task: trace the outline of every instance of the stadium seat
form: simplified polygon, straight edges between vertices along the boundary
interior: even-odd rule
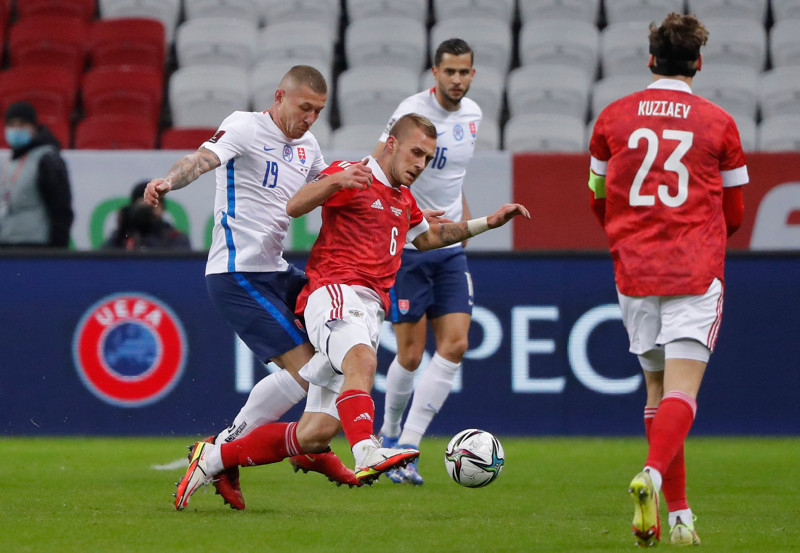
[[[249,71],[249,81],[253,108],[258,111],[267,109],[272,105],[276,91],[282,78],[293,65],[311,65],[322,73],[328,86],[328,104],[321,117],[326,117],[330,111],[333,103],[333,89],[332,72],[330,67],[321,67],[317,59],[295,58],[283,58],[274,60],[266,59],[255,64]]]
[[[323,66],[329,73],[333,63],[336,38],[329,25],[314,21],[304,23],[296,22],[280,23],[266,26],[258,31],[256,43],[256,59],[263,60],[301,59],[315,61],[309,64],[319,69]]]
[[[147,66],[100,66],[86,73],[83,80],[82,95],[83,105],[86,116],[115,115],[137,115],[158,123],[160,117],[163,97],[163,75],[161,71]]]
[[[748,19],[759,23],[763,25],[766,21],[767,17],[768,0],[687,0],[688,8],[687,13],[695,14],[700,21],[716,18],[725,18]]]
[[[757,147],[757,126],[755,118],[741,117],[734,117],[740,137],[742,147],[745,152],[749,152],[756,151]]]
[[[433,12],[436,22],[457,18],[468,18],[490,20],[495,20],[510,26],[514,15],[515,0],[432,0]],[[461,36],[467,37],[470,35],[452,35]]]
[[[68,68],[77,75],[82,72],[85,64],[88,44],[86,25],[80,18],[60,16],[30,16],[10,26],[8,47],[12,66],[32,65],[37,66],[58,66]]]
[[[218,127],[222,120],[235,111],[249,109],[249,88],[247,72],[242,68],[223,66],[196,66],[178,69],[171,75],[169,83],[169,100],[172,116],[173,127]]]
[[[608,77],[595,82],[592,86],[591,103],[592,113],[591,117],[596,118],[604,108],[612,102],[624,96],[644,89],[652,82],[652,78],[648,76],[644,76],[622,75],[623,76]]]
[[[800,151],[800,115],[778,115],[761,120],[758,130],[758,149],[761,151]]]
[[[118,18],[150,18],[158,20],[163,24],[165,39],[168,44],[172,44],[180,12],[181,0],[99,0],[99,11],[101,19]],[[131,29],[131,39],[136,33]]]
[[[150,66],[163,71],[165,63],[165,33],[163,24],[159,20],[143,18],[98,19],[92,26],[89,50],[89,55],[92,66],[97,67],[105,65],[141,65]]]
[[[184,6],[185,18],[189,20],[200,18],[232,18],[244,20],[252,23],[258,26],[262,16],[258,0],[183,0]]]
[[[600,34],[600,53],[602,73],[603,77],[623,75],[651,75],[647,65],[649,57],[649,48],[647,40],[648,32],[648,26],[640,22],[633,22],[627,21],[608,25]]]
[[[475,147],[476,151],[496,151],[501,149],[501,129],[496,119],[484,117],[481,122],[478,131]]]
[[[169,128],[164,130],[161,135],[160,143],[162,149],[177,150],[196,150],[216,133],[217,127],[205,127],[201,128]]]
[[[800,10],[797,19],[789,19],[777,21],[770,30],[769,43],[772,66],[773,68],[800,65]]]
[[[46,126],[51,133],[58,141],[62,149],[67,149],[71,147],[70,128],[68,121],[62,119],[47,117],[42,117],[37,115],[40,124]],[[9,147],[5,140],[5,136],[4,133],[0,133],[0,149]]]
[[[535,151],[560,152],[576,152],[585,150],[584,120],[580,118],[553,114],[527,114],[510,118],[505,126],[503,143],[504,149],[513,153]]]
[[[520,31],[519,42],[519,55],[521,65],[535,64],[558,64],[582,68],[590,79],[594,79],[597,72],[599,47],[599,33],[595,25],[585,21],[561,19],[551,20],[533,20],[523,25]]]
[[[331,126],[327,119],[320,116],[311,128],[311,132],[317,140],[321,149],[325,150],[330,148],[332,131]]]
[[[382,16],[379,17],[359,19],[347,26],[344,36],[344,44],[347,63],[349,68],[368,66],[395,66],[410,69],[418,72],[425,67],[427,60],[427,32],[424,24],[415,19],[399,17]]]
[[[30,102],[36,109],[39,117],[56,119],[69,121],[72,115],[77,94],[77,76],[69,69],[54,66],[42,71],[41,67],[31,66],[13,68],[0,72],[0,100],[3,114],[11,103],[24,100]]]
[[[344,125],[332,131],[330,145],[332,150],[353,152],[356,157],[365,157],[374,150],[385,127],[386,122],[379,124]],[[385,118],[388,120],[390,114]]]
[[[417,92],[418,82],[418,72],[398,67],[376,67],[358,67],[346,70],[339,75],[337,93],[340,118],[343,125],[365,124],[370,125],[385,125],[400,102],[408,96]]]
[[[437,22],[430,30],[430,44],[433,52],[442,41],[455,37],[464,37],[474,52],[474,63],[478,65],[495,67],[504,72],[509,71],[512,57],[512,38],[511,25],[497,20],[474,18],[455,18]]]
[[[708,42],[702,49],[704,67],[721,64],[729,64],[750,67],[757,71],[763,71],[766,62],[767,46],[767,38],[765,28],[761,23],[746,19],[719,18],[715,19],[708,19],[703,22],[710,34]]]
[[[800,65],[795,66],[778,67],[760,75],[759,101],[762,119],[785,114],[800,114]]]
[[[332,32],[338,36],[340,20],[340,0],[259,0],[262,10],[262,15],[267,25],[275,23],[301,22],[316,21],[329,25]]]
[[[684,0],[605,0],[604,5],[607,24],[626,22],[643,22],[643,31],[641,38],[645,43],[648,35],[648,24],[652,21],[660,24],[670,12],[684,13]]]
[[[257,27],[254,22],[233,18],[218,18],[204,17],[202,18],[190,19],[179,25],[176,32],[175,48],[178,67],[188,67],[202,65],[223,65],[248,69],[255,58]]]
[[[113,149],[154,149],[156,144],[156,125],[151,121],[142,117],[119,115],[108,115],[104,116],[88,117],[77,123],[75,134],[75,148],[82,149],[108,150]]]
[[[563,65],[526,65],[513,70],[508,77],[508,93],[509,115],[513,117],[524,114],[545,113],[568,115],[585,119],[588,109],[589,92],[591,87],[591,81],[582,69]]]
[[[800,19],[800,3],[795,0],[771,0],[770,3],[774,23],[777,23],[787,19]]]
[[[404,0],[401,2],[394,0],[346,0],[347,14],[350,22],[360,19],[378,16],[409,17],[425,24],[428,19],[428,0]]]
[[[17,12],[19,19],[25,19],[29,17],[48,16],[66,16],[79,18],[88,24],[93,20],[96,10],[96,0],[21,0],[16,3],[17,7]]]
[[[533,21],[549,19],[564,19],[596,23],[600,14],[600,0],[519,0],[519,12],[521,23],[523,24]]]
[[[483,113],[484,118],[491,118],[499,120],[502,114],[506,77],[505,73],[494,67],[483,65],[475,67],[476,73],[469,90],[467,96],[478,103]],[[424,90],[435,86],[435,80],[430,69],[426,69],[421,76],[419,89]]]
[[[704,66],[694,77],[692,87],[694,93],[707,99],[720,106],[735,117],[755,119],[757,107],[759,73],[751,68],[709,64],[708,68]]]

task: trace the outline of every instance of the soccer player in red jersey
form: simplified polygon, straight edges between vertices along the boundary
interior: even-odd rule
[[[251,466],[276,462],[288,456],[315,453],[301,447],[307,432],[317,436],[320,428],[329,428],[338,419],[353,450],[356,478],[362,483],[371,483],[383,473],[418,458],[419,450],[383,448],[373,434],[374,406],[370,393],[377,365],[379,331],[390,304],[389,293],[401,262],[402,246],[408,241],[423,251],[463,241],[482,232],[502,226],[518,215],[530,219],[528,209],[518,204],[506,204],[487,217],[455,222],[438,219],[441,211],[423,215],[408,189],[433,157],[436,147],[436,128],[426,117],[407,113],[394,124],[381,155],[358,162],[336,161],[323,171],[320,178],[304,186],[288,201],[286,212],[296,218],[322,205],[322,226],[305,268],[309,280],[297,300],[297,313],[304,312],[309,339],[327,363],[309,363],[301,375],[310,383],[305,413],[299,422],[266,424],[251,431],[247,436],[221,445],[199,442],[193,448],[190,466],[180,484],[178,502],[184,508],[193,492],[223,471],[236,466]],[[372,184],[359,188],[344,188],[337,179],[328,177],[361,162],[372,170]],[[327,447],[327,440],[322,440],[319,447]]]
[[[671,544],[699,544],[685,490],[684,442],[695,418],[697,395],[709,357],[717,340],[722,312],[726,239],[740,226],[743,214],[742,187],[749,179],[736,123],[722,108],[691,93],[692,78],[702,65],[700,47],[707,42],[708,31],[694,16],[672,13],[660,25],[650,24],[648,65],[653,75],[653,83],[645,89],[613,102],[599,114],[590,142],[592,207],[608,236],[622,316],[630,341],[630,351],[637,355],[644,372],[647,394],[644,416],[649,448],[644,470],[633,478],[628,490],[635,502],[633,529],[637,545],[654,545],[660,538],[657,494],[662,490],[668,505]]]

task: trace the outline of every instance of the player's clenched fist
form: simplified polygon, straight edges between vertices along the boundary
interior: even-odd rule
[[[361,162],[354,164],[348,167],[340,173],[340,188],[349,188],[366,189],[372,184],[372,171],[366,164],[366,159]]]
[[[169,180],[162,178],[157,178],[152,180],[148,183],[144,192],[144,200],[146,204],[154,207],[158,205],[160,200],[165,194],[171,190],[171,184]]]

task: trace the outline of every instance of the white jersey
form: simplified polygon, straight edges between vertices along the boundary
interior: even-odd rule
[[[216,154],[222,164],[216,170],[216,187],[212,241],[206,267],[206,274],[233,272],[264,272],[285,270],[289,265],[283,257],[283,242],[289,226],[290,218],[286,212],[286,203],[305,183],[315,178],[326,166],[316,138],[308,131],[299,139],[288,139],[273,121],[268,112],[237,112],[225,118],[214,137],[201,145]]]
[[[433,88],[410,96],[401,102],[391,117],[387,126],[380,138],[380,142],[386,142],[391,126],[402,116],[409,113],[418,113],[430,119],[437,129],[437,147],[434,158],[410,188],[420,209],[437,209],[445,211],[444,217],[456,221],[462,220],[462,188],[467,166],[473,156],[478,129],[482,118],[482,112],[477,103],[466,97],[462,98],[459,109],[451,112],[444,109],[437,100]],[[413,244],[405,247],[413,249]]]

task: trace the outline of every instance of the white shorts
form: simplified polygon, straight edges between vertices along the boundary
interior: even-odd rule
[[[324,286],[316,290],[309,296],[304,313],[308,336],[317,351],[326,357],[335,373],[342,374],[341,368],[344,357],[353,347],[360,344],[367,345],[377,351],[381,327],[385,314],[380,297],[373,291],[365,287],[335,284]],[[331,386],[324,378],[314,378],[308,381],[321,386]]]
[[[305,412],[323,413],[327,414],[339,420],[339,415],[336,405],[336,401],[339,395],[338,391],[334,391],[329,388],[310,383],[305,407]]]
[[[641,297],[627,296],[618,292],[623,322],[630,340],[630,352],[641,356],[652,350],[663,349],[668,344],[675,342],[676,348],[666,347],[665,352],[667,358],[682,356],[687,353],[686,340],[696,341],[709,351],[713,350],[717,339],[722,315],[724,291],[721,281],[715,278],[704,295],[659,296],[647,296]]]

